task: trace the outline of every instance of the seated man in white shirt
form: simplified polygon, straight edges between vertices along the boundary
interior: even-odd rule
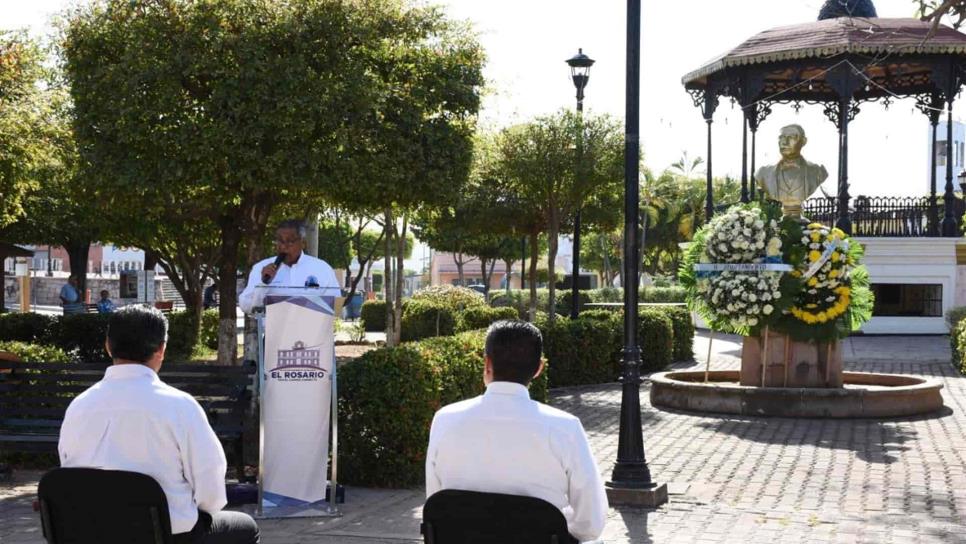
[[[157,309],[129,305],[110,315],[106,347],[113,360],[103,379],[75,398],[68,407],[60,432],[59,453],[62,466],[132,471],[152,476],[165,492],[176,544],[255,544],[259,542],[259,531],[253,519],[244,513],[220,511],[226,504],[225,474],[227,466],[224,452],[201,407],[191,396],[162,382],[157,375],[163,361],[167,336],[167,320]]]
[[[440,490],[455,489],[537,497],[557,506],[567,518],[569,533],[581,541],[596,540],[603,530],[608,506],[605,491],[581,423],[576,417],[530,399],[527,385],[543,370],[541,333],[533,324],[520,321],[500,321],[490,326],[486,339],[483,381],[487,387],[484,395],[446,406],[437,412],[432,423],[426,462],[427,497]]]
[[[285,220],[277,225],[275,239],[275,244],[277,255],[260,261],[252,266],[247,284],[239,298],[239,305],[246,314],[264,305],[264,296],[269,289],[260,286],[285,287],[319,287],[321,296],[341,296],[340,285],[331,266],[323,260],[304,253],[306,230],[304,224],[297,220]]]

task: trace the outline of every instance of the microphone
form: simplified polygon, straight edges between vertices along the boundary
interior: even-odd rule
[[[273,264],[276,268],[284,261],[285,256],[284,252],[277,255],[277,256]],[[269,284],[273,280],[273,276],[265,272],[262,276],[262,280],[264,284]]]

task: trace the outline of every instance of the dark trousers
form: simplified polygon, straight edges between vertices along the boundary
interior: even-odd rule
[[[199,519],[191,532],[175,534],[174,544],[259,544],[259,530],[254,520],[248,515],[241,512],[223,511],[212,514],[199,511]]]

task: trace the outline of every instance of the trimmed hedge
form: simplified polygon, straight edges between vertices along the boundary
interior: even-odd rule
[[[417,301],[423,301],[450,308],[454,313],[468,308],[477,307],[485,307],[487,304],[483,295],[469,288],[455,286],[444,284],[429,287],[418,290],[413,294],[410,300]]]
[[[340,459],[343,478],[352,485],[384,487],[413,487],[423,483],[425,456],[430,425],[436,410],[444,405],[481,394],[484,388],[482,379],[484,336],[483,331],[472,331],[452,336],[434,338],[397,347],[372,350],[340,368]],[[548,379],[545,373],[530,385],[532,399],[546,402]]]
[[[694,359],[693,345],[695,330],[691,314],[686,307],[673,307],[661,308],[671,320],[673,331],[673,361],[690,361]]]
[[[51,329],[57,321],[56,317],[30,312],[32,313],[6,313],[0,314],[0,341],[15,341],[31,343],[47,343],[50,338]]]
[[[361,308],[360,318],[365,326],[365,330],[369,332],[382,331],[386,330],[386,319],[387,305],[386,301],[374,300],[364,302]]]
[[[32,363],[37,362],[64,363],[70,362],[70,358],[64,351],[57,347],[14,341],[0,342],[0,351],[4,351],[13,353],[23,361]]]
[[[401,332],[401,339],[405,342],[440,336],[451,336],[455,331],[456,318],[453,310],[449,306],[430,300],[409,299],[403,305]]]
[[[105,344],[109,319],[109,314],[69,314],[58,317],[55,324],[51,329],[51,335],[45,343],[59,347],[69,354],[74,361],[87,363],[109,363],[111,359],[105,348]]]
[[[218,333],[220,325],[219,309],[210,309],[204,311],[202,315],[202,321],[199,335],[198,342],[209,349],[214,350],[218,350]]]
[[[412,344],[397,347],[372,350],[339,369],[340,472],[346,482],[355,485],[383,487],[414,487],[424,480],[424,465],[430,425],[435,412],[439,405],[439,372]]]
[[[639,302],[646,303],[666,303],[673,302],[677,303],[686,301],[686,294],[684,288],[677,286],[670,287],[647,287],[639,290]],[[524,290],[511,290],[509,294],[505,291],[494,292],[491,296],[490,305],[494,307],[511,307],[516,308],[521,319],[525,318],[529,302],[529,289]],[[619,288],[602,288],[591,290],[580,290],[579,295],[579,301],[581,305],[581,314],[589,309],[585,305],[589,303],[618,303],[623,302],[623,290]],[[569,315],[571,290],[556,290],[556,313],[563,315]],[[537,309],[546,312],[549,307],[549,291],[545,289],[537,289]]]
[[[542,323],[540,327],[544,338],[544,350],[550,369],[550,387],[555,387],[614,382],[619,375],[619,356],[621,345],[621,330],[619,321],[614,316],[607,319],[557,319],[552,322]]]
[[[110,315],[106,314],[72,314],[60,316],[50,316],[33,313],[21,314],[3,314],[0,318],[0,342],[16,341],[55,347],[67,354],[72,361],[88,363],[107,363],[111,360],[104,347]],[[190,312],[171,312],[167,317],[169,325],[166,360],[170,362],[186,362],[190,360],[198,340],[194,335],[193,317]],[[213,338],[217,349],[217,310],[211,310],[204,315],[202,325],[202,338]],[[212,325],[211,316],[215,319]]]
[[[497,321],[519,319],[517,311],[513,308],[507,307],[493,308],[492,307],[478,307],[468,308],[457,315],[456,331],[461,332],[487,328],[491,324]]]
[[[962,373],[966,375],[966,320],[959,322],[955,328],[951,331],[950,338],[953,366]]]
[[[642,372],[660,371],[668,367],[673,361],[674,331],[671,319],[664,309],[642,309],[638,316],[638,341],[641,348]]]

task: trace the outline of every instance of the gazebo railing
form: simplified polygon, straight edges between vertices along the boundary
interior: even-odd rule
[[[934,215],[931,210],[929,197],[877,197],[859,196],[851,199],[850,210],[852,221],[852,234],[856,236],[879,237],[919,237],[940,236],[940,225],[944,212],[943,198],[938,196]],[[837,199],[831,197],[811,198],[803,203],[803,215],[812,221],[834,226],[837,216]],[[964,208],[963,200],[957,199],[954,203],[954,218],[957,225],[961,225]]]

